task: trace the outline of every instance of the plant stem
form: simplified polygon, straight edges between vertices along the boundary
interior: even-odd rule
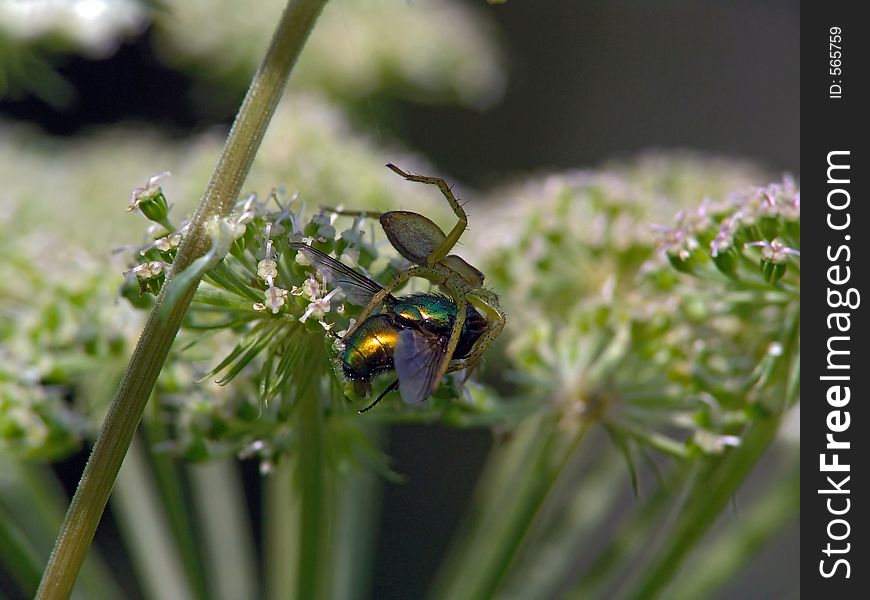
[[[301,491],[298,555],[297,588],[295,597],[314,599],[324,597],[323,578],[323,556],[327,530],[329,509],[325,505],[324,490],[322,422],[323,417],[320,402],[315,385],[308,383],[304,395],[301,395],[299,408],[300,444],[299,454],[296,461],[297,475]]]
[[[485,598],[494,596],[520,550],[551,492],[573,456],[588,432],[590,422],[585,421],[576,432],[568,435],[558,431],[552,432],[536,462],[536,468],[529,473],[518,493],[524,500],[514,513],[509,527],[496,545],[497,551],[496,558],[491,571],[484,580],[483,592],[480,597]]]
[[[108,413],[69,508],[40,584],[36,598],[66,598],[70,595],[83,560],[91,543],[122,462],[152,390],[196,288],[192,284],[168,310],[161,311],[169,285],[164,285],[113,398]],[[293,66],[326,0],[289,0],[268,49],[243,102],[217,165],[191,221],[191,226],[180,247],[168,281],[205,253],[210,244],[205,225],[213,217],[228,214],[237,198]]]
[[[298,578],[296,572],[298,565],[297,555],[298,529],[300,516],[299,499],[293,480],[293,460],[282,460],[274,467],[274,471],[264,479],[265,492],[263,507],[263,521],[266,525],[263,532],[264,555],[269,559],[263,561],[265,596],[268,600],[281,600],[294,597],[294,583]]]
[[[729,453],[722,460],[712,461],[686,504],[686,509],[680,515],[678,521],[669,533],[666,543],[656,549],[654,559],[643,571],[636,581],[625,582],[630,589],[618,595],[622,598],[643,599],[658,597],[699,539],[703,536],[774,439],[781,420],[779,416],[770,416],[753,424],[744,435],[740,446]]]
[[[142,438],[134,437],[119,474],[117,484],[111,499],[111,507],[131,560],[133,570],[146,598],[182,598],[188,600],[197,599],[195,589],[186,574],[183,559],[183,550],[176,542],[150,467]]]
[[[663,596],[673,598],[707,598],[727,595],[728,584],[739,579],[739,575],[756,557],[759,550],[770,543],[772,539],[782,533],[785,527],[798,521],[800,510],[800,471],[798,461],[794,460],[786,475],[773,480],[761,498],[753,503],[749,510],[742,513],[711,543],[700,546],[697,551],[701,556],[687,565],[683,575],[673,585],[666,587]],[[800,594],[790,594],[783,590],[783,597],[796,597]]]
[[[199,520],[204,556],[207,560],[207,571],[212,593],[209,597],[215,600],[234,600],[240,598],[259,598],[263,596],[258,589],[253,535],[243,492],[244,488],[237,462],[233,459],[217,459],[206,463],[188,466],[194,503]]]
[[[352,600],[363,595],[361,591],[369,588],[372,571],[373,554],[371,550],[375,543],[379,515],[382,480],[372,469],[349,469],[341,475],[335,498],[335,516],[329,543],[329,568],[331,584],[329,597],[335,600]],[[373,445],[382,446],[384,435],[383,427],[362,422],[361,427]]]
[[[141,445],[143,453],[152,466],[153,480],[158,492],[168,527],[173,539],[194,598],[203,600],[211,597],[201,549],[198,543],[194,522],[189,518],[190,508],[184,492],[184,486],[179,466],[173,461],[167,453],[155,453],[149,449],[167,440],[169,436],[166,425],[156,418],[146,418],[144,429],[146,443]],[[155,408],[158,403],[152,403],[151,409]]]
[[[38,585],[41,560],[36,550],[29,542],[24,532],[20,530],[15,521],[0,502],[0,563],[26,595],[31,595]]]
[[[511,442],[512,446],[494,454],[487,462],[488,472],[479,486],[484,491],[471,514],[479,523],[463,536],[445,565],[445,569],[436,581],[433,598],[492,598],[497,594],[511,566],[520,552],[552,491],[585,437],[590,425],[587,421],[582,422],[576,431],[568,432],[558,429],[558,424],[549,418],[530,424]]]
[[[639,563],[653,533],[663,528],[662,522],[666,521],[669,514],[683,510],[687,491],[697,484],[701,470],[697,460],[692,462],[680,463],[643,506],[634,511],[629,520],[621,526],[621,530],[610,540],[604,548],[595,551],[597,556],[575,582],[575,586],[566,597],[575,600],[612,595],[612,590],[626,577],[627,565],[635,565]]]

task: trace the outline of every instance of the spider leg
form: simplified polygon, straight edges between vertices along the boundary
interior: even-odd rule
[[[446,237],[427,258],[427,265],[432,266],[445,258],[456,244],[467,227],[467,216],[462,206],[454,196],[450,187],[443,178],[415,175],[404,171],[392,164],[385,165],[400,176],[409,181],[437,186],[451,207],[458,219],[457,223]]]
[[[468,355],[464,358],[451,361],[448,371],[456,371],[470,367],[475,364],[481,356],[498,336],[504,328],[506,321],[506,315],[498,306],[496,296],[485,290],[474,290],[465,296],[468,302],[484,315],[489,324],[487,329],[473,345]]]
[[[457,313],[453,323],[444,358],[436,380],[440,380],[451,367],[451,358],[457,347],[466,318],[468,302],[461,288],[448,280],[444,284],[456,304],[457,309]]]
[[[321,210],[342,216],[357,217],[363,217],[378,220],[383,213],[375,211],[351,210],[338,209],[322,205]]]
[[[396,288],[402,285],[413,277],[419,277],[440,284],[444,277],[442,273],[437,270],[424,267],[412,267],[407,270],[400,273],[388,284],[384,288],[374,295],[358,316],[356,321],[352,327],[346,332],[345,337],[349,336],[371,315],[375,308],[386,300]]]

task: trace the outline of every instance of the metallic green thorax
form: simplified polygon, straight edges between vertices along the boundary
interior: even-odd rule
[[[440,294],[421,293],[399,298],[397,303],[393,307],[392,312],[398,316],[401,322],[407,326],[412,324],[421,326],[431,332],[441,336],[449,336],[452,327],[457,315],[457,307],[451,298]],[[467,355],[474,343],[487,327],[487,322],[473,307],[469,307],[465,321],[462,326],[459,343],[452,358],[461,358]]]

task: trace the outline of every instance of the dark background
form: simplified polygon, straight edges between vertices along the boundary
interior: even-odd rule
[[[390,101],[388,121],[362,125],[383,128],[429,157],[443,173],[472,185],[483,186],[538,170],[590,166],[650,148],[691,149],[756,161],[776,175],[784,171],[800,174],[800,17],[798,0],[707,2],[595,2],[511,0],[503,6],[486,7],[481,0],[473,0],[498,23],[510,71],[507,91],[501,103],[482,111]],[[407,476],[403,484],[386,484],[372,595],[378,598],[422,597],[469,499],[491,438],[486,431],[454,431],[433,427],[403,427],[392,430],[387,449],[397,471]],[[59,70],[75,87],[80,101],[67,112],[59,112],[31,97],[0,102],[0,119],[32,121],[54,136],[71,135],[101,125],[136,119],[180,137],[232,119],[234,109],[223,115],[199,115],[186,95],[192,84],[182,75],[166,69],[152,56],[148,31],[103,62],[71,58]],[[767,553],[772,562],[783,563],[783,553],[796,553],[795,531],[790,531]],[[82,454],[58,466],[72,491],[87,457]],[[253,464],[244,466],[252,512],[259,506],[259,477]],[[108,518],[96,541],[108,547],[116,534]],[[107,552],[118,573],[131,573],[117,552]],[[135,89],[161,89],[161,94],[144,98]],[[740,591],[741,597],[760,597],[749,588]],[[137,86],[124,85],[135,76]]]
[[[800,172],[800,41],[798,0],[747,0],[718,3],[682,1],[648,3],[628,0],[578,2],[560,0],[510,1],[501,6],[483,8],[499,27],[509,69],[509,84],[503,100],[485,112],[391,101],[389,117],[361,111],[362,124],[395,132],[411,147],[419,149],[452,176],[474,185],[532,169],[587,166],[650,148],[688,148],[757,161],[775,171]],[[182,135],[220,123],[230,123],[239,102],[223,102],[228,108],[225,115],[201,114],[186,95],[192,85],[183,75],[167,69],[152,56],[148,31],[106,61],[69,60],[58,71],[74,85],[79,100],[69,111],[58,112],[34,98],[0,102],[0,117],[33,121],[55,135],[70,135],[92,126],[134,119]],[[141,89],[160,90],[144,97]],[[479,8],[483,0],[466,0]]]
[[[491,11],[502,28],[511,70],[505,101],[484,114],[440,108],[408,107],[407,139],[462,180],[486,182],[501,174],[540,168],[587,166],[652,147],[696,149],[723,155],[757,160],[774,171],[800,172],[800,60],[799,1],[793,0],[714,2],[574,2],[550,1],[512,1]]]

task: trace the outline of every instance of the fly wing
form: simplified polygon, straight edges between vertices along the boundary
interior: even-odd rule
[[[446,352],[447,342],[445,338],[410,327],[400,331],[394,352],[394,367],[398,376],[400,394],[405,404],[415,404],[426,400],[438,386],[443,365],[447,359]]]
[[[357,306],[364,306],[368,304],[372,297],[384,288],[379,283],[359,273],[341,262],[306,244],[298,242],[291,242],[290,247],[302,253],[322,277],[343,291],[348,301]]]

